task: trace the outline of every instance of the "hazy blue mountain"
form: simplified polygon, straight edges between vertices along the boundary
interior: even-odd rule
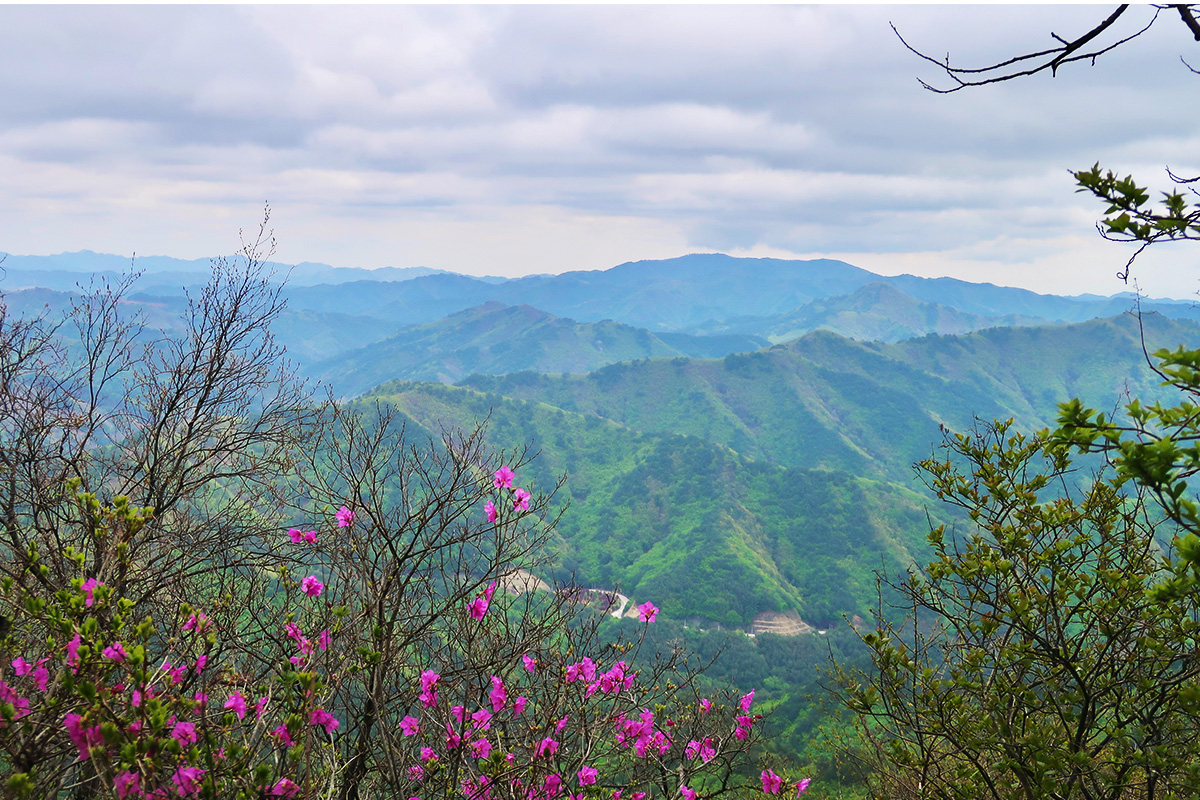
[[[493,301],[448,316],[435,322],[411,327],[387,339],[306,367],[306,373],[332,385],[338,394],[352,396],[391,379],[455,382],[473,373],[502,374],[529,370],[549,373],[586,372],[608,364],[645,358],[719,354],[756,349],[767,342],[749,336],[728,336],[712,339],[679,334],[670,336],[671,343],[645,330],[614,322],[579,323],[544,312],[529,305],[509,306]]]
[[[271,327],[277,341],[285,347],[289,358],[301,364],[318,361],[386,337],[396,331],[396,326],[368,317],[290,308],[283,311]],[[176,333],[183,330],[181,315],[186,309],[186,298],[178,295],[154,295],[143,292],[134,292],[120,306],[126,314],[140,314],[144,325],[150,329]],[[54,320],[68,312],[78,293],[42,288],[7,291],[2,300],[11,313],[20,316],[44,314]],[[61,335],[68,339],[75,334],[68,325],[61,330]]]
[[[84,251],[44,256],[7,255],[0,264],[0,278],[5,286],[16,288],[43,287],[69,291],[74,289],[81,275],[95,274],[113,278],[129,272],[131,268],[143,272],[137,287],[142,290],[165,289],[175,292],[182,288],[205,284],[208,279],[212,261],[208,258],[189,260],[163,256],[143,256],[129,257]],[[359,280],[382,281],[401,281],[445,271],[424,267],[385,267],[374,269],[336,267],[316,262],[303,262],[293,265],[277,262],[267,262],[267,266],[281,278],[286,276],[290,285],[301,286],[342,283]],[[503,282],[503,278],[488,277],[477,279],[489,283]]]
[[[963,312],[948,306],[917,300],[889,283],[877,281],[865,285],[846,295],[819,299],[786,313],[762,317],[742,317],[723,322],[714,322],[692,329],[698,333],[740,333],[761,336],[773,343],[788,341],[815,330],[827,330],[847,337],[866,341],[875,340],[893,342],[933,333],[958,334],[990,327],[1047,324],[1052,320],[1015,314],[988,316]]]

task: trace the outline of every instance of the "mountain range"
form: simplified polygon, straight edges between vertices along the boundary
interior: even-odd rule
[[[541,455],[524,476],[543,487],[566,475],[562,500],[570,505],[557,531],[558,578],[573,573],[587,585],[621,590],[661,606],[666,616],[743,629],[764,612],[797,612],[820,627],[872,608],[875,571],[895,572],[922,561],[929,519],[966,523],[936,505],[913,474],[912,463],[931,454],[946,429],[965,431],[982,419],[1013,417],[1025,431],[1053,424],[1056,404],[1077,395],[1096,408],[1117,409],[1124,398],[1171,399],[1146,361],[1144,347],[1173,347],[1200,339],[1200,315],[1190,302],[1142,300],[1140,319],[1130,314],[1135,297],[1063,297],[949,279],[880,276],[836,260],[792,261],[699,254],[661,261],[633,262],[608,270],[506,279],[480,279],[418,268],[375,273],[308,264],[289,266],[288,307],[272,328],[302,372],[344,396],[394,404],[415,434],[489,418],[489,442],[498,449],[531,442]],[[9,257],[0,288],[12,313],[56,313],[70,305],[73,287],[91,269],[119,269],[118,257],[86,253],[47,257]],[[123,308],[168,331],[186,302],[182,287],[202,284],[201,263],[139,258],[145,273]]]

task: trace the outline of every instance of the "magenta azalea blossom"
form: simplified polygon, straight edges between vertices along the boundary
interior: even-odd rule
[[[104,584],[94,578],[89,578],[80,586],[86,596],[85,607],[91,607],[94,602],[94,590],[104,585]]]
[[[176,785],[177,794],[181,797],[200,793],[201,788],[201,781],[206,770],[196,767],[179,767],[171,778]]]
[[[639,621],[651,623],[654,622],[659,609],[650,602],[646,602],[638,606],[637,609],[639,612]]]
[[[559,748],[558,742],[549,737],[545,737],[538,744],[536,750],[536,755],[540,757],[552,758]]]
[[[522,488],[515,488],[513,491],[513,502],[514,510],[519,511],[525,511],[529,509],[531,496],[529,492]]]
[[[518,696],[513,703],[513,707],[514,715],[520,715],[526,708],[528,701],[525,696]]]
[[[741,698],[739,704],[740,709],[744,712],[749,712],[755,695],[755,690],[752,690]]]
[[[522,660],[525,670],[530,673],[535,672],[536,666],[536,661],[534,657],[528,654],[522,656]]]
[[[435,751],[431,748],[427,746],[423,746],[420,750],[420,757],[423,762],[437,761],[438,757]]]
[[[302,580],[300,585],[303,593],[310,597],[317,597],[321,594],[325,587],[323,583],[319,581],[315,575],[310,575]]]
[[[103,649],[101,654],[104,658],[121,664],[127,657],[127,653],[119,641]]]
[[[356,514],[344,505],[334,514],[339,528],[347,527],[351,525]]]
[[[498,513],[497,509],[492,500],[488,500],[484,508],[486,518],[489,523],[493,523],[497,521]]]
[[[468,606],[470,617],[475,620],[481,620],[485,617],[489,607],[488,601],[481,596],[477,596]]]
[[[512,470],[507,466],[501,466],[494,474],[493,484],[495,488],[511,488],[515,476]]]
[[[300,787],[288,778],[281,778],[272,788],[270,792],[271,796],[276,796],[288,798],[294,797],[299,791]]]
[[[194,723],[188,722],[179,722],[173,728],[170,735],[183,746],[198,741],[198,736],[196,732]]]
[[[761,776],[763,791],[766,794],[778,794],[782,787],[782,778],[776,774],[773,770],[768,769],[762,771]]]
[[[243,720],[247,711],[247,706],[245,697],[236,691],[229,696],[222,708],[228,709],[233,711],[239,720]]]
[[[494,713],[498,713],[504,708],[507,703],[507,693],[503,682],[499,677],[491,676],[492,689],[488,692],[492,707]]]
[[[67,661],[73,675],[77,670],[79,660],[78,651],[82,643],[79,632],[75,634],[71,641],[66,645],[67,657]]]
[[[804,793],[807,789],[812,779],[810,778],[806,778],[796,783],[797,796]]]
[[[706,715],[711,709],[712,704],[710,700],[706,698],[702,698],[699,702],[700,710],[702,715]]]
[[[400,729],[404,736],[411,736],[419,733],[419,720],[411,715],[407,715],[400,721]]]
[[[436,705],[437,701],[437,695],[435,688],[440,678],[439,674],[431,670],[423,670],[420,677],[421,685],[421,690],[420,699],[426,707],[431,707]]]
[[[113,786],[117,797],[121,800],[127,797],[142,797],[143,795],[140,786],[140,775],[134,772],[126,771],[118,774],[114,779]]]
[[[474,757],[482,759],[487,759],[491,752],[492,744],[485,738],[481,738],[471,742],[470,745]]]
[[[580,787],[595,784],[597,780],[598,772],[596,768],[585,765],[578,770],[578,782]]]
[[[686,785],[680,785],[680,792],[684,799],[685,800],[696,800],[697,796],[697,792],[693,790]]]
[[[310,713],[310,724],[323,726],[328,734],[332,734],[339,726],[339,721],[325,710],[317,708]]]

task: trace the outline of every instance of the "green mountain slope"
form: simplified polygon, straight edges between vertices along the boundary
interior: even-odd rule
[[[904,480],[910,464],[927,454],[942,425],[959,430],[969,427],[975,418],[1012,417],[1027,430],[1051,424],[1057,403],[1077,395],[1098,408],[1114,407],[1127,392],[1148,399],[1167,394],[1144,361],[1137,319],[1126,315],[1067,326],[991,329],[961,336],[931,336],[895,344],[858,342],[827,332],[815,332],[792,342],[718,360],[673,359],[613,365],[586,375],[555,378],[526,374],[497,377],[474,376],[463,383],[472,388],[608,418],[639,431],[686,434],[730,447],[746,456],[787,466],[837,469]],[[1149,314],[1144,325],[1150,349],[1200,339],[1200,325]]]
[[[903,485],[865,480],[847,473],[756,463],[722,446],[693,437],[635,432],[608,420],[461,388],[421,383],[392,382],[363,399],[390,401],[420,428],[435,429],[440,425],[466,425],[490,415],[489,440],[499,448],[531,441],[542,455],[521,478],[545,486],[564,473],[569,510],[560,522],[562,577],[574,572],[584,584],[599,588],[618,587],[639,601],[653,600],[669,616],[732,627],[745,627],[760,612],[795,609],[814,624],[830,626],[845,612],[865,614],[874,597],[874,568],[901,569],[925,540],[924,498]]]

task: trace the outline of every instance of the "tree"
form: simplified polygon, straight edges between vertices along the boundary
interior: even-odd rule
[[[942,500],[965,511],[969,528],[952,534],[940,526],[929,535],[935,557],[923,571],[912,570],[895,589],[904,600],[899,621],[881,609],[874,631],[862,636],[871,651],[875,671],[834,670],[833,691],[859,718],[859,730],[875,760],[871,788],[876,797],[969,798],[1159,798],[1194,795],[1200,788],[1200,695],[1190,686],[1200,673],[1200,597],[1194,593],[1169,606],[1155,601],[1147,592],[1161,578],[1169,530],[1155,521],[1155,512],[1117,476],[1097,476],[1076,490],[1077,474],[1065,449],[1012,432],[1007,421],[947,438],[947,457],[924,460],[919,466],[929,488]]]

